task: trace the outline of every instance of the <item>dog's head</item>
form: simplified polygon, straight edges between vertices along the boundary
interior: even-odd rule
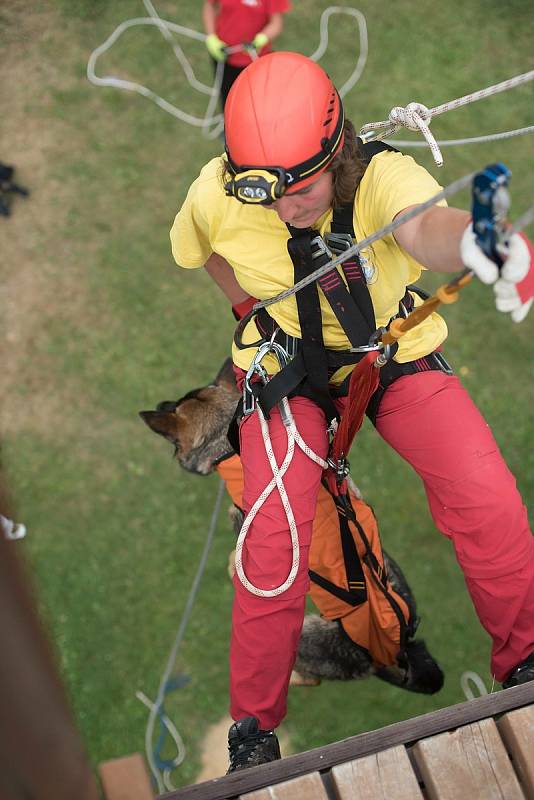
[[[163,436],[174,445],[176,458],[186,470],[203,475],[210,474],[218,460],[232,451],[226,435],[239,398],[239,393],[235,383],[231,360],[227,359],[212,384],[191,391],[176,401],[163,401],[153,410],[139,412],[142,419],[153,431]]]

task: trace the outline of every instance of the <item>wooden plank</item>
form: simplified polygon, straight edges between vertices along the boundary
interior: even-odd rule
[[[139,753],[107,761],[100,764],[99,769],[103,789],[106,800],[153,800],[154,796],[144,759]]]
[[[327,800],[329,799],[320,776],[318,772],[314,772],[296,779],[281,783],[268,788],[263,788],[245,795],[241,795],[240,800]]]
[[[534,681],[513,688],[476,698],[472,700],[387,726],[383,728],[356,736],[255,768],[241,771],[213,780],[185,787],[164,795],[165,800],[226,800],[263,787],[270,786],[319,769],[322,771],[361,756],[369,755],[399,744],[405,744],[485,718],[534,703]]]
[[[458,798],[476,798],[480,800],[524,800],[524,796],[495,723],[493,719],[485,719],[450,732],[419,741],[413,748],[413,754],[424,781],[426,791],[430,800],[458,800]]]
[[[404,746],[397,746],[378,753],[335,766],[330,773],[335,787],[338,800],[352,800],[356,797],[361,800],[422,800],[423,796],[406,750]]]
[[[519,776],[522,787],[528,800],[534,800],[534,705],[509,712],[502,717],[496,724],[510,754],[514,768]]]

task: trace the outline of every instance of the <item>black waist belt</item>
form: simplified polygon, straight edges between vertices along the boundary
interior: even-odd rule
[[[265,386],[257,387],[255,394],[264,414],[268,418],[271,410],[282,398],[300,395],[318,401],[306,380],[307,372],[302,355],[302,340],[297,337],[292,337],[281,329],[264,307],[257,312],[255,322],[262,339],[254,345],[273,339],[284,348],[291,358],[290,363],[279,372],[274,375]],[[374,425],[380,402],[387,388],[399,377],[426,371],[442,371],[452,375],[452,370],[445,358],[437,351],[414,361],[399,363],[391,359],[380,371],[380,383],[369,404],[366,413]],[[355,353],[348,350],[333,350],[325,348],[329,379],[341,368],[358,363],[363,357],[364,353]],[[424,299],[427,295],[418,287],[410,285],[399,305],[399,314],[406,315],[414,309],[414,300],[411,292],[417,293]],[[329,386],[329,392],[334,399],[347,395],[351,374],[338,386]]]

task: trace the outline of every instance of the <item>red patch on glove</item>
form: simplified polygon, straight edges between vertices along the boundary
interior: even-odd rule
[[[534,261],[534,246],[527,236],[522,233],[518,233],[526,244],[528,248],[530,256],[530,263],[528,272],[524,279],[516,284],[517,291],[522,303],[525,303],[529,300],[534,297],[534,269],[532,268]]]

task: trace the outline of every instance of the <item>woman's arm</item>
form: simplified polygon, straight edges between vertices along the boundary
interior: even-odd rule
[[[202,18],[205,32],[207,35],[211,35],[215,33],[215,28],[218,11],[217,4],[210,3],[209,0],[204,0],[202,11]]]
[[[267,24],[256,36],[256,38],[259,34],[263,34],[269,41],[273,41],[283,30],[283,13],[273,13],[270,18]]]
[[[230,302],[232,306],[238,305],[249,298],[248,293],[243,290],[237,281],[230,265],[224,258],[216,253],[212,253],[205,264],[205,268],[210,276],[223,292]]]
[[[438,272],[455,272],[460,270],[464,267],[460,253],[460,242],[470,219],[470,213],[459,209],[438,206],[434,206],[400,227],[393,234],[397,242],[415,259],[430,270]],[[398,214],[395,219],[415,207],[411,205]]]
[[[411,255],[430,270],[438,272],[456,272],[466,267],[472,270],[483,283],[493,284],[497,310],[511,314],[513,320],[518,323],[526,317],[534,301],[534,247],[524,234],[513,233],[508,240],[504,263],[500,271],[494,262],[487,257],[479,246],[470,224],[470,213],[458,209],[434,206],[422,214],[398,228],[394,233],[395,240]],[[412,206],[400,213],[411,210]]]

